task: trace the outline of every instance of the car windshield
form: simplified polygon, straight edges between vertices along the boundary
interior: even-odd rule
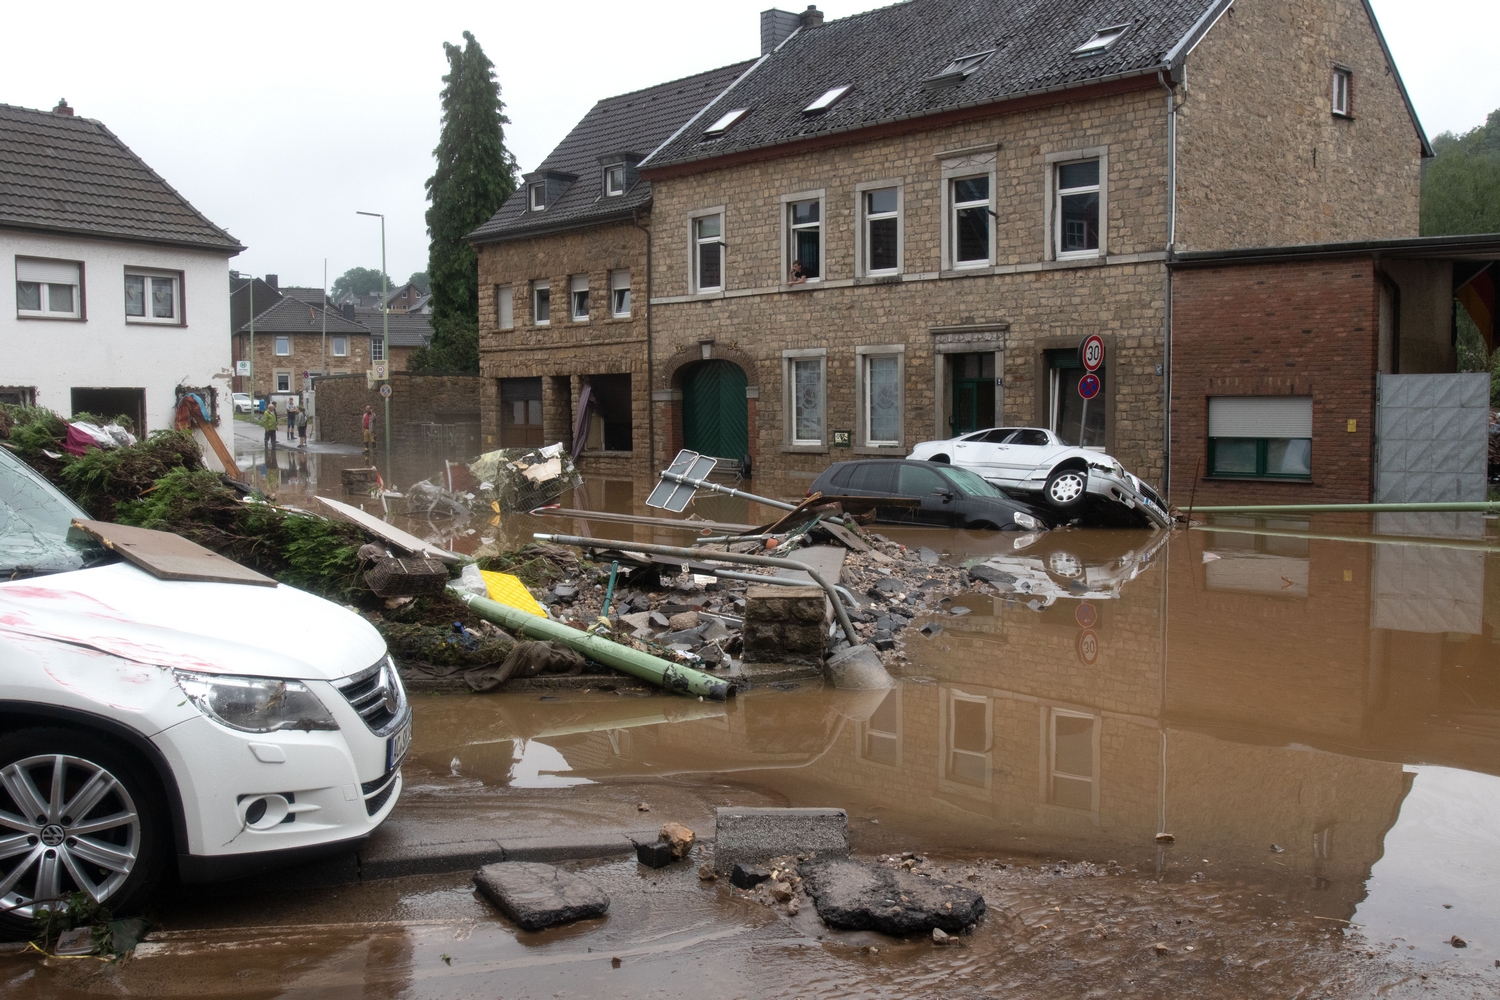
[[[1005,496],[1000,490],[970,470],[950,466],[943,470],[944,474],[966,495],[978,497],[1000,497]]]
[[[0,580],[87,568],[111,557],[100,543],[71,525],[72,519],[89,517],[41,476],[6,450],[0,448]]]

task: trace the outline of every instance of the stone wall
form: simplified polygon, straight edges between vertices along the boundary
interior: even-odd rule
[[[1362,2],[1355,0],[1237,0],[1189,57],[1178,119],[1178,250],[1189,250],[1418,236],[1421,153],[1418,135]],[[1352,118],[1331,114],[1332,76],[1335,64],[1353,70]]]
[[[452,445],[460,450],[477,454],[482,377],[473,375],[434,375],[394,371],[391,378],[390,415],[393,441],[411,444]],[[364,374],[322,377],[314,381],[317,405],[317,435],[319,440],[358,445],[362,440],[360,420],[366,405],[375,411],[377,440],[384,441],[385,402],[378,389],[369,389]]]
[[[290,394],[300,394],[304,391],[303,376],[304,371],[324,371],[330,374],[358,373],[361,380],[366,369],[370,367],[370,338],[368,334],[338,334],[347,341],[347,355],[340,357],[333,355],[333,334],[329,335],[326,356],[323,336],[319,332],[294,334],[258,332],[255,338],[254,376],[255,386],[253,393],[248,387],[234,390],[251,393],[256,398],[273,393],[277,394],[275,375],[280,371],[290,375]],[[249,358],[249,334],[236,334],[234,349],[235,360]],[[282,356],[275,354],[277,337],[288,337],[290,354]],[[236,377],[236,386],[249,383],[246,377]]]

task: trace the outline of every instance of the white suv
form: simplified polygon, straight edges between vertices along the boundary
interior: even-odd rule
[[[208,881],[241,876],[343,850],[372,832],[388,815],[401,791],[400,765],[410,741],[411,708],[381,637],[359,616],[295,588],[161,580],[114,556],[70,524],[85,515],[34,471],[0,448],[0,632],[0,933],[25,933],[35,910],[63,905],[70,892],[82,891],[118,910],[139,901],[173,860],[184,881]]]

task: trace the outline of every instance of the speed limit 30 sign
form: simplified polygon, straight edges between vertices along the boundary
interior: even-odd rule
[[[1104,358],[1104,343],[1099,335],[1089,335],[1081,344],[1079,350],[1080,361],[1085,370],[1090,373],[1097,372],[1102,366]]]

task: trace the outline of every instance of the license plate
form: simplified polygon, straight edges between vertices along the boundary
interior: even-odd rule
[[[388,739],[386,766],[387,771],[393,768],[402,760],[410,746],[412,734],[412,722],[410,718],[397,732]]]

